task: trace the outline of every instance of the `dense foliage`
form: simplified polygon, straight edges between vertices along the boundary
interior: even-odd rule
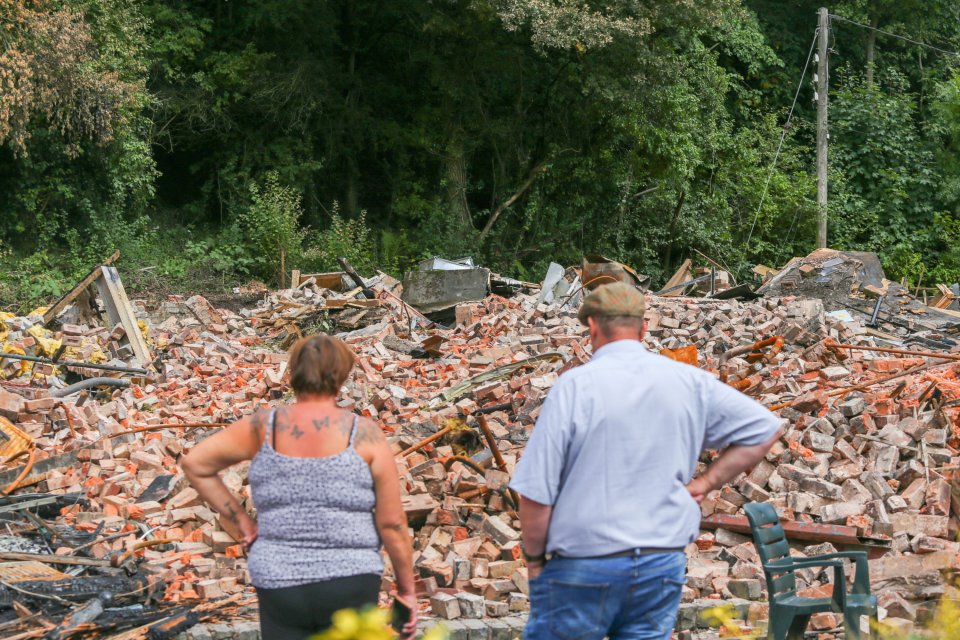
[[[25,305],[56,294],[102,257],[121,248],[126,287],[159,291],[236,285],[253,277],[277,284],[284,269],[333,269],[338,255],[347,255],[364,271],[378,267],[398,274],[421,257],[470,255],[507,275],[537,280],[549,262],[574,263],[587,251],[623,260],[660,282],[697,249],[744,277],[757,261],[774,265],[812,250],[815,238],[813,66],[807,72],[790,126],[784,128],[816,28],[817,3],[804,0],[328,0],[321,2],[253,0],[0,0],[0,237],[0,305]],[[835,247],[878,251],[892,276],[916,279],[921,267],[939,282],[960,280],[960,76],[954,74],[957,56],[890,37],[837,18],[831,28],[830,242]],[[949,51],[960,49],[960,0],[838,0],[831,13]]]

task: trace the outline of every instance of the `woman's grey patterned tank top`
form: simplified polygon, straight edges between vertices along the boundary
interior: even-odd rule
[[[291,457],[279,453],[270,446],[277,416],[275,409],[271,416],[262,447],[251,463],[249,477],[253,500],[257,509],[259,534],[249,553],[248,566],[254,586],[261,588],[280,588],[303,585],[334,578],[366,574],[383,574],[383,563],[380,553],[380,541],[374,522],[375,495],[372,475],[369,466],[353,448],[358,419],[355,415],[347,448],[338,454],[325,457]]]

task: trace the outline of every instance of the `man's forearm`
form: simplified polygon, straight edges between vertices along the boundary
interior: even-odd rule
[[[780,436],[782,432],[778,431],[769,441],[760,444],[748,446],[730,446],[704,471],[703,476],[709,483],[712,489],[719,488],[742,472],[754,466],[762,460],[770,448]]]
[[[527,555],[536,556],[544,554],[546,550],[547,539],[550,520],[552,513],[552,506],[540,504],[525,497],[521,496],[520,509],[519,513],[521,524],[521,531],[524,550]]]

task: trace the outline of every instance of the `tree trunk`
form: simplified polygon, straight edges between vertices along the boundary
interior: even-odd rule
[[[360,43],[354,13],[354,5],[348,1],[344,8],[344,23],[347,29],[349,46],[347,60],[347,90],[344,98],[345,148],[341,151],[346,153],[346,191],[344,201],[347,216],[355,216],[359,211],[359,193],[361,173],[358,158],[361,145],[358,141],[360,134],[357,130],[358,122],[356,115],[358,111],[359,94],[357,90],[358,84],[356,71],[357,55]]]
[[[681,191],[679,195],[677,203],[673,211],[668,233],[668,241],[663,262],[663,266],[664,272],[668,272],[672,258],[672,251],[674,243],[676,227],[685,199],[685,191]]]
[[[351,154],[347,159],[347,181],[345,199],[345,213],[352,217],[359,212],[359,204],[358,187],[360,172],[358,164],[355,156]]]
[[[457,219],[461,228],[472,230],[473,226],[469,206],[467,199],[468,176],[465,152],[462,136],[462,130],[456,130],[448,142],[445,156],[448,206],[451,212]]]
[[[866,82],[868,87],[872,87],[874,82],[875,55],[876,51],[876,31],[871,29],[867,32],[866,55]],[[870,23],[873,28],[877,28],[879,21],[877,14],[871,15]]]

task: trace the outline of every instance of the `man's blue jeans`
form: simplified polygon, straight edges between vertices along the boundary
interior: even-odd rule
[[[611,558],[595,559],[554,558],[548,562],[541,574],[530,582],[531,611],[524,635],[527,640],[602,640],[605,636],[611,639],[668,640],[674,627],[685,578],[686,556],[681,551]]]

